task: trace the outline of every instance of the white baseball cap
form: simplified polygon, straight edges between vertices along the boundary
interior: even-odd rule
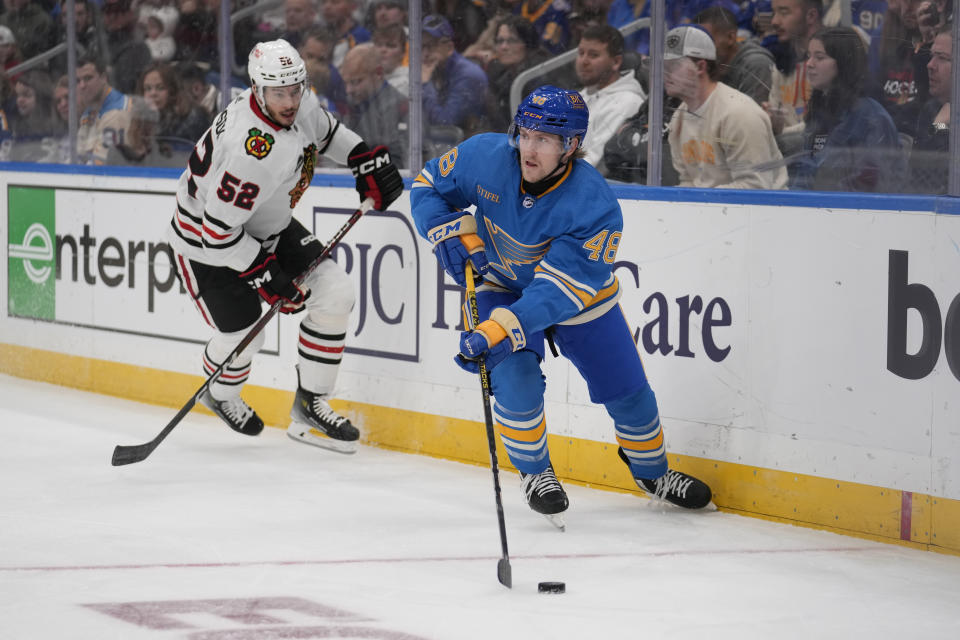
[[[13,32],[6,26],[0,24],[0,45],[6,45],[15,44],[16,41]]]
[[[709,34],[701,28],[689,25],[683,25],[672,29],[665,35],[665,45],[664,60],[669,60],[687,57],[710,60],[716,60],[716,49],[713,41]]]

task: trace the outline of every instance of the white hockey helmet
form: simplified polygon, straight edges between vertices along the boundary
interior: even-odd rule
[[[254,93],[261,107],[265,109],[264,88],[295,85],[299,83],[303,93],[306,89],[307,72],[302,59],[296,49],[284,39],[258,43],[250,52],[248,60],[248,74],[254,89]]]

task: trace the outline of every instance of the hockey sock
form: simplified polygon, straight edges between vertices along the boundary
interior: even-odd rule
[[[345,344],[345,336],[346,318],[325,319],[321,322],[316,322],[311,316],[300,323],[298,350],[298,367],[301,387],[315,393],[329,393],[334,387]]]
[[[633,476],[639,478],[656,478],[666,473],[668,467],[663,434],[655,397],[651,389],[648,387],[643,390],[606,404],[606,408],[615,421],[616,439],[626,456]]]
[[[513,412],[496,403],[493,408],[495,422],[510,460],[519,471],[526,474],[538,474],[549,466],[549,455],[547,444],[545,418],[542,404],[532,411],[524,412]]]

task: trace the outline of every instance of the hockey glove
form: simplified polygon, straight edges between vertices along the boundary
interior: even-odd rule
[[[492,311],[489,319],[479,324],[475,330],[462,332],[460,340],[460,351],[455,358],[456,364],[469,373],[479,373],[479,359],[484,358],[488,373],[513,352],[522,349],[526,346],[526,338],[519,321],[513,313],[504,307],[498,307]]]
[[[482,282],[483,277],[490,269],[483,242],[477,234],[476,219],[471,215],[458,210],[445,215],[437,217],[430,221],[431,227],[428,233],[428,239],[434,243],[434,254],[445,271],[462,287],[466,287],[465,266],[468,260],[473,264],[475,283]]]
[[[390,154],[386,146],[380,145],[369,151],[366,143],[360,143],[351,152],[348,158],[348,165],[356,179],[356,189],[360,196],[361,201],[371,197],[374,201],[374,209],[380,211],[384,210],[399,197],[403,190],[403,182],[398,170],[391,160]]]
[[[279,311],[283,313],[297,313],[303,310],[305,301],[309,296],[309,290],[304,291],[295,285],[292,280],[280,267],[275,255],[262,249],[250,267],[238,276],[243,279],[271,306],[278,301],[283,301]]]

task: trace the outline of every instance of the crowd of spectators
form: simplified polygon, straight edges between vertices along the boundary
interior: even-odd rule
[[[950,119],[952,0],[850,0],[853,25],[841,25],[841,0],[666,0],[664,121],[655,125],[663,140],[662,184],[703,187],[945,193]],[[520,96],[545,83],[580,91],[591,111],[590,126],[583,144],[586,160],[612,180],[642,183],[647,176],[649,27],[622,36],[618,28],[650,15],[650,0],[284,0],[258,9],[256,0],[232,1],[231,10],[254,9],[233,24],[233,87],[241,91],[246,54],[255,42],[283,37],[302,53],[313,90],[325,107],[368,140],[390,146],[399,165],[406,167],[410,110],[409,1],[421,2],[423,149],[428,156],[480,131],[506,131],[512,120],[517,78],[524,73]],[[79,129],[76,148],[78,162],[180,167],[220,106],[218,27],[221,0],[75,0]],[[62,49],[21,71],[13,68],[66,41],[66,5],[55,0],[4,0],[0,20],[0,161],[69,162],[67,54]],[[570,60],[531,77],[527,72],[572,49]]]

